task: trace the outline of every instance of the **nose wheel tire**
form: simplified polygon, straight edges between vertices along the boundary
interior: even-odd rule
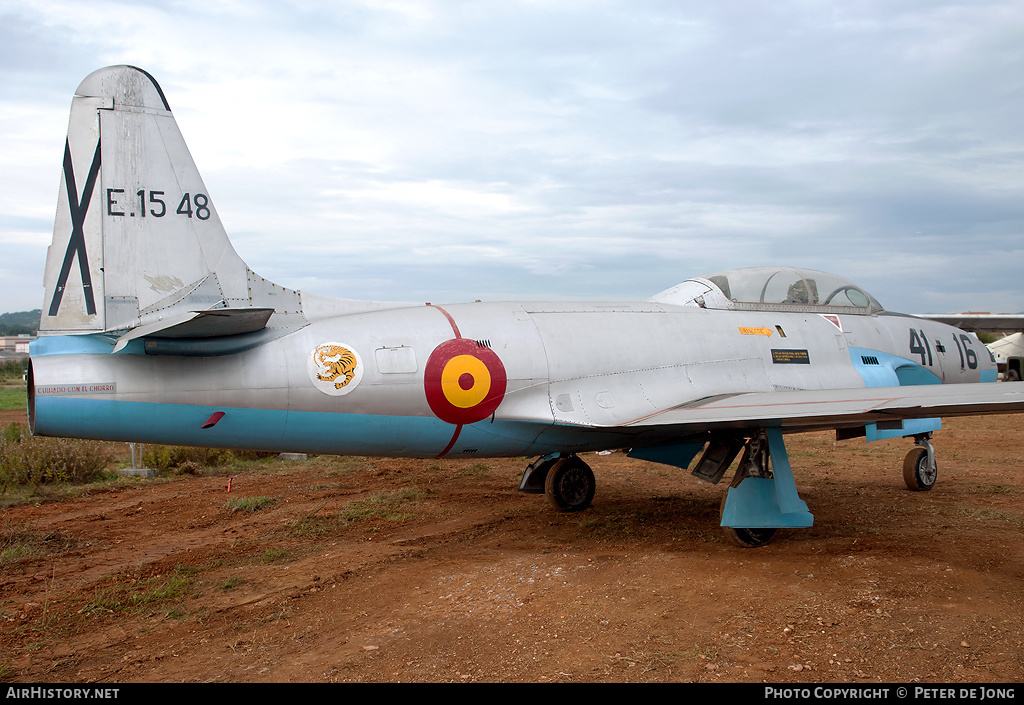
[[[548,471],[545,483],[545,493],[550,503],[559,511],[568,512],[580,511],[589,507],[595,494],[596,480],[590,467],[576,456],[570,456],[559,460]]]
[[[915,491],[927,491],[933,488],[937,479],[937,463],[929,463],[929,454],[927,449],[923,447],[914,447],[905,458],[903,468],[904,481],[909,489]]]

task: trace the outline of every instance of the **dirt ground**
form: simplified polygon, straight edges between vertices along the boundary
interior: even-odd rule
[[[304,461],[258,462],[202,477],[128,481],[71,498],[3,508],[0,528],[35,543],[34,555],[0,565],[0,672],[3,680],[43,682],[543,681],[864,682],[1024,682],[1024,465],[1019,416],[950,420],[936,436],[940,481],[932,492],[908,492],[902,480],[902,461],[911,444],[904,440],[867,444],[861,439],[837,443],[829,432],[790,437],[789,450],[800,493],[816,517],[813,529],[781,531],[771,545],[742,550],[724,539],[716,527],[723,486],[710,486],[681,471],[613,455],[586,455],[598,478],[598,492],[590,511],[560,515],[540,496],[515,492],[525,460],[437,461],[319,457]],[[248,498],[255,508],[238,509],[228,502]]]

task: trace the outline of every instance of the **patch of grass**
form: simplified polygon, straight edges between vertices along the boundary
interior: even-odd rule
[[[0,441],[5,444],[20,443],[22,437],[27,435],[27,433],[20,423],[13,422],[0,432]]]
[[[174,619],[179,620],[184,619],[187,615],[185,611],[179,606],[173,606],[164,611],[164,617],[168,619]]]
[[[489,475],[489,468],[487,464],[482,462],[476,462],[462,469],[461,474],[465,476],[478,477],[483,477]]]
[[[852,522],[846,522],[838,526],[836,533],[838,534],[851,536],[878,535],[882,531],[877,527],[857,524]],[[805,535],[794,531],[793,538],[797,539]]]
[[[635,515],[625,516],[614,516],[608,517],[591,514],[580,521],[577,525],[595,538],[612,539],[621,539],[639,536],[635,520]]]
[[[291,523],[287,527],[288,533],[293,536],[308,537],[318,537],[328,535],[337,531],[340,525],[338,518],[334,516],[306,516],[296,521]]]
[[[23,410],[27,410],[27,391],[23,383],[17,386],[0,385],[0,410],[6,411]]]
[[[244,581],[239,578],[230,578],[223,581],[220,586],[220,589],[225,591],[233,589],[241,585]]]
[[[152,585],[148,590],[138,593],[135,599],[136,604],[149,605],[155,603],[162,603],[178,599],[184,596],[193,581],[191,575],[176,573],[162,581]]]
[[[9,563],[15,563],[27,558],[31,557],[33,553],[29,546],[21,543],[16,544],[0,549],[0,567]]]
[[[226,508],[233,511],[238,511],[255,512],[272,506],[277,501],[273,498],[258,496],[254,497],[244,497],[232,498],[226,502]]]
[[[961,507],[956,512],[957,514],[980,522],[999,523],[1003,523],[1018,527],[1024,527],[1024,518],[1017,512],[1012,513],[1000,510],[980,507]]]
[[[686,659],[700,659],[705,660],[710,659],[717,653],[716,649],[695,643],[692,648],[686,650],[681,653],[679,657]]]
[[[91,601],[80,610],[81,614],[108,612],[112,613],[147,609],[184,599],[190,593],[194,583],[195,568],[178,567],[167,574],[159,574],[145,579],[130,579],[124,576],[106,588],[96,590]],[[181,616],[180,607],[175,607],[165,612],[165,616]]]
[[[421,499],[426,494],[423,490],[416,488],[405,488],[396,491],[376,494],[364,499],[350,502],[337,514],[338,518],[341,522],[350,523],[372,518],[380,518],[390,521],[399,521],[409,518],[414,515],[408,510],[410,504]]]
[[[260,557],[260,562],[266,564],[273,563],[288,557],[290,555],[288,551],[284,549],[279,549],[267,548]]]
[[[9,524],[0,531],[0,567],[27,559],[41,557],[63,552],[71,548],[73,543],[59,532],[43,532],[32,529],[26,525],[14,526]]]
[[[342,474],[348,474],[356,472],[362,472],[373,469],[367,457],[359,456],[344,456],[331,458],[329,464],[329,468],[326,474],[332,476]]]
[[[983,494],[987,495],[996,494],[1015,494],[1019,491],[1016,488],[1004,485],[977,485],[970,488],[969,492],[976,494]]]

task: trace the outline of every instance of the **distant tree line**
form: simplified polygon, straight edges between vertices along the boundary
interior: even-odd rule
[[[17,312],[0,314],[0,336],[12,336],[26,334],[34,335],[38,332],[38,328],[41,314],[41,310],[37,309],[32,311]]]

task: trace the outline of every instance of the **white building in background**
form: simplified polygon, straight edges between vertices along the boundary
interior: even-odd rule
[[[11,354],[29,354],[29,345],[36,336],[26,334],[15,336],[4,336],[0,337],[0,352]]]

